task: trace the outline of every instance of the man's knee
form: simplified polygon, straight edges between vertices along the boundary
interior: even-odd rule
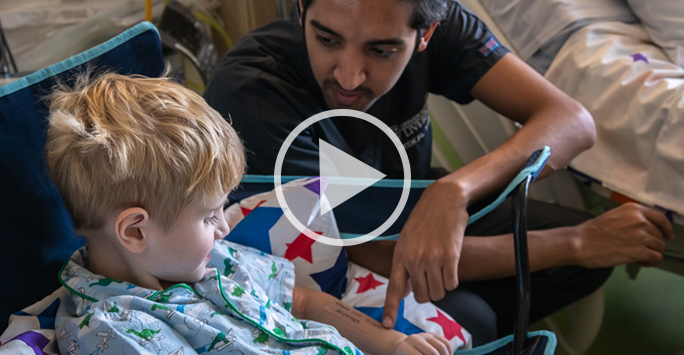
[[[498,338],[497,333],[497,316],[493,309],[479,296],[470,290],[459,288],[453,291],[447,292],[445,297],[441,300],[432,302],[438,307],[447,313],[472,335],[473,339],[473,346],[477,346],[485,344]]]
[[[604,284],[612,272],[613,268],[589,269],[572,265],[543,270],[532,274],[532,288],[530,318],[531,322],[541,319],[595,292],[599,288]]]

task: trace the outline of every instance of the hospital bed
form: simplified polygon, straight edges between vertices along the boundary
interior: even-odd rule
[[[684,188],[684,69],[675,63],[662,48],[653,43],[652,34],[625,2],[613,0],[592,1],[580,0],[513,0],[504,5],[498,0],[463,0],[463,4],[485,21],[504,44],[563,91],[583,104],[593,115],[597,126],[598,140],[593,148],[581,154],[570,163],[569,171],[561,171],[554,177],[538,182],[531,194],[532,198],[597,212],[627,201],[636,201],[661,210],[674,222],[677,238],[668,244],[661,268],[684,275]],[[436,161],[448,168],[457,168],[494,149],[516,131],[516,125],[477,102],[461,107],[441,97],[430,96],[429,105],[436,132],[435,152]]]
[[[675,225],[676,239],[668,244],[660,268],[684,275],[684,159],[684,69],[677,67],[661,48],[653,44],[639,18],[621,1],[549,0],[512,0],[505,3],[491,0],[461,0],[463,4],[489,25],[500,41],[558,87],[587,107],[596,120],[598,132],[596,147],[582,154],[571,162],[569,169],[557,172],[554,176],[535,183],[530,194],[532,198],[598,213],[627,201],[636,201],[664,210]],[[455,169],[493,150],[517,130],[516,124],[476,101],[466,106],[460,106],[442,97],[431,95],[428,100],[434,133],[433,161],[449,169]],[[561,311],[565,324],[561,325],[552,316],[543,321],[543,326],[555,331],[559,338],[558,353],[580,354],[588,349],[596,337],[601,326],[604,308],[603,293],[601,288],[597,293]],[[638,265],[628,265],[627,269],[633,278],[638,272]]]

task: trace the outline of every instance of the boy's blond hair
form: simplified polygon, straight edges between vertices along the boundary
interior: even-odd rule
[[[92,78],[89,72],[77,78],[72,88],[60,84],[48,97],[50,104],[49,127],[46,148],[48,170],[74,220],[74,228],[81,233],[98,230],[119,210],[131,207],[145,208],[152,219],[162,224],[167,231],[172,228],[182,209],[192,203],[215,204],[240,182],[245,166],[244,148],[238,136],[229,123],[197,94],[166,78],[149,78],[141,76],[126,76],[109,73]]]

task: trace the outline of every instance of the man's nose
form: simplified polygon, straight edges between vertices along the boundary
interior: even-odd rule
[[[338,63],[337,67],[335,68],[334,75],[343,90],[351,91],[362,85],[366,79],[366,72],[363,54],[353,50],[345,50]]]

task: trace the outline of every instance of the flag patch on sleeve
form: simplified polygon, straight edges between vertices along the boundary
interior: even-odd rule
[[[493,37],[492,37],[478,50],[481,55],[485,58],[500,46],[499,42]]]

